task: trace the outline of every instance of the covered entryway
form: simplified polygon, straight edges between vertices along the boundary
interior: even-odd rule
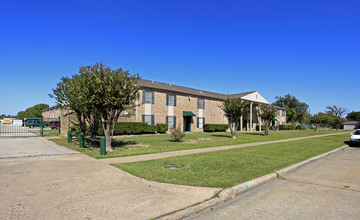
[[[196,116],[193,112],[189,111],[183,111],[183,129],[184,127],[183,131],[186,132],[191,132],[191,125],[193,122],[193,118],[191,117]]]

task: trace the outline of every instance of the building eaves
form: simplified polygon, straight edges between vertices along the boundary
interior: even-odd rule
[[[359,123],[360,123],[360,121],[347,121],[342,124],[351,125],[355,125]]]
[[[153,81],[141,79],[137,82],[141,86],[139,87],[147,88],[163,90],[171,92],[175,92],[184,94],[188,95],[192,95],[201,97],[205,97],[210,98],[224,100],[227,96],[223,94],[215,93],[207,91],[195,89],[187,87],[180,86]]]

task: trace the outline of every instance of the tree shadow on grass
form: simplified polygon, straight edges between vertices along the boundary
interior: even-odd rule
[[[118,147],[116,148],[121,148],[125,146],[134,145],[139,144],[135,141],[127,141],[117,140],[113,140],[112,143],[112,147],[114,148]]]
[[[252,133],[254,132],[250,132],[248,133],[244,133],[244,134],[258,136],[264,136],[264,133],[262,132],[256,132]]]
[[[233,137],[229,134],[230,135],[222,134],[212,134],[209,136],[218,137],[223,137],[227,138],[231,138]]]

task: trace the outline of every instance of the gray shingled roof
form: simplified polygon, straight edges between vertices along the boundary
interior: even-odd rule
[[[255,92],[256,91],[233,94],[228,95],[217,93],[201,90],[180,86],[153,81],[141,79],[139,81],[139,85],[142,87],[146,88],[157,89],[163,90],[171,92],[176,92],[185,94],[211,98],[218,99],[224,99],[228,97],[236,98],[240,98],[247,95]]]
[[[217,99],[225,99],[227,95],[217,93],[209,92],[207,91],[194,89],[186,87],[169,84],[153,81],[141,79],[138,82],[141,87],[155,89],[165,90],[165,91],[182,93],[183,94],[192,95]]]

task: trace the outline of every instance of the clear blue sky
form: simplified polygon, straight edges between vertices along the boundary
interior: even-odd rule
[[[0,54],[1,96],[0,113],[13,114],[39,103],[56,104],[48,95],[60,80],[61,76],[69,76],[76,73],[80,65],[90,65],[100,61],[113,68],[122,68],[133,73],[139,73],[142,78],[226,94],[243,92],[256,90],[271,102],[275,101],[275,96],[283,96],[289,93],[309,105],[312,113],[324,111],[326,106],[334,104],[345,107],[352,111],[360,111],[359,86],[360,76],[360,1],[303,0],[211,1],[184,0],[142,1],[132,0],[120,1],[79,1],[75,0],[49,1],[0,1]]]

